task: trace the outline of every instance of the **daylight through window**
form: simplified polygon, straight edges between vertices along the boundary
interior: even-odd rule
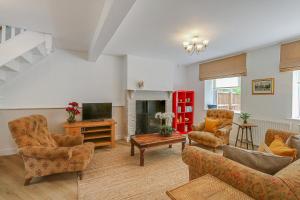
[[[227,109],[232,110],[236,112],[240,112],[241,108],[241,96],[240,77],[233,77],[231,78],[225,78],[205,81],[205,101],[206,109],[212,108]]]

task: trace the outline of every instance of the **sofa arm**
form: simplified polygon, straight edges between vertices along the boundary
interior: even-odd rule
[[[192,125],[192,130],[195,131],[203,131],[205,126],[205,122],[202,122],[197,125]]]
[[[51,134],[52,137],[60,147],[70,147],[83,144],[83,140],[85,138],[81,135],[71,136],[73,135],[59,134]]]
[[[215,135],[218,137],[223,137],[229,135],[231,130],[232,130],[232,126],[231,125],[227,125],[227,126],[221,128],[216,131]]]
[[[284,183],[280,179],[275,177],[255,170],[228,159],[222,156],[197,147],[186,147],[182,155],[183,160],[189,167],[190,179],[194,179],[206,174],[210,174],[229,184],[239,190],[243,192],[256,199],[297,199],[294,195]]]
[[[215,134],[215,136],[222,139],[224,144],[229,144],[229,138],[231,129],[232,131],[232,126],[230,125],[228,125],[224,127],[217,130]]]
[[[19,149],[20,156],[21,155],[27,157],[37,158],[42,159],[48,159],[63,158],[68,160],[69,159],[72,157],[72,149],[69,147],[45,147],[33,146],[29,146],[27,147],[23,147]]]

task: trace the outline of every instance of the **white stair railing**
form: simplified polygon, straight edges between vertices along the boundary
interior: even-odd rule
[[[8,40],[13,38],[17,35],[27,30],[21,28],[17,28],[15,27],[4,25],[0,25],[0,35],[1,35],[0,39],[0,43],[2,43]]]

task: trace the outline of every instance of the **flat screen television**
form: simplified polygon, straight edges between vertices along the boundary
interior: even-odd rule
[[[112,118],[112,103],[83,103],[82,106],[82,120],[98,121]]]

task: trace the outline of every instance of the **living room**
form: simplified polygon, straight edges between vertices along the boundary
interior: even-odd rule
[[[0,199],[198,199],[300,199],[299,136],[300,102],[299,77],[300,53],[299,2],[295,0],[281,1],[242,1],[228,0],[224,1],[164,0],[131,0],[69,1],[6,0],[0,3],[0,78]],[[283,153],[272,149],[277,141],[282,143]]]

